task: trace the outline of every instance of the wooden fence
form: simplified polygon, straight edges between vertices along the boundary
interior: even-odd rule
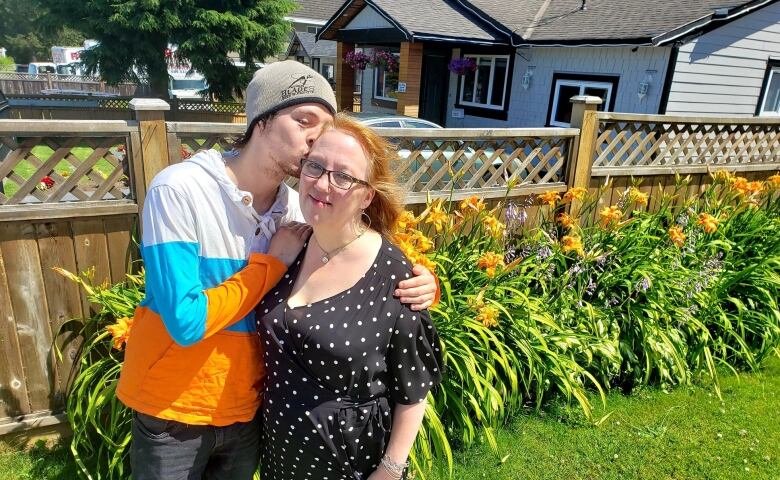
[[[90,314],[91,307],[76,285],[53,272],[52,266],[76,272],[91,271],[95,283],[120,281],[135,257],[133,242],[146,189],[153,176],[167,165],[181,161],[182,153],[206,148],[229,149],[233,139],[242,133],[245,125],[165,121],[165,102],[137,99],[130,102],[131,120],[77,121],[2,120],[0,127],[0,313],[0,435],[62,420],[63,397],[76,351],[71,347],[59,363],[51,346],[63,343],[56,333],[64,321]],[[732,118],[706,119],[598,113],[593,98],[574,97],[573,128],[424,130],[380,129],[397,144],[401,159],[395,168],[408,192],[406,202],[414,206],[423,203],[427,196],[463,198],[473,194],[495,200],[507,195],[516,199],[549,190],[563,191],[573,186],[597,189],[608,179],[615,181],[603,198],[610,203],[629,185],[631,175],[640,180],[648,194],[669,189],[675,171],[693,175],[692,191],[708,184],[707,166],[719,165],[756,178],[764,178],[780,167],[780,120]]]
[[[132,97],[107,97],[83,95],[7,95],[11,105],[9,117],[13,119],[74,120],[131,120],[135,117],[129,106]],[[227,102],[211,102],[202,100],[180,99],[169,100],[170,109],[166,113],[166,120],[183,122],[194,121],[217,123],[229,123],[246,124],[246,119],[243,103]]]
[[[111,93],[123,96],[141,96],[149,94],[149,87],[131,83],[122,83],[116,86],[111,86],[94,77],[54,74],[33,74],[10,72],[0,72],[0,90],[7,95],[39,95],[45,90],[56,89]]]

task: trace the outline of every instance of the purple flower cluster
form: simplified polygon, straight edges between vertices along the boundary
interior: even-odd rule
[[[346,64],[355,70],[361,71],[365,69],[367,65],[371,62],[371,57],[368,55],[360,51],[355,51],[353,50],[346,53],[344,59]]]
[[[382,50],[377,50],[374,54],[373,65],[384,67],[387,72],[396,72],[398,69],[398,61],[392,53]]]
[[[477,65],[474,59],[461,57],[453,59],[449,62],[448,67],[449,71],[457,75],[462,75],[468,72],[472,72],[476,70]]]

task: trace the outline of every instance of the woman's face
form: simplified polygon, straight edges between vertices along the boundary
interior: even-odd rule
[[[328,173],[323,173],[318,179],[307,176],[304,169],[300,177],[299,191],[301,209],[306,222],[314,227],[323,226],[336,229],[356,225],[359,220],[362,211],[370,205],[374,192],[371,187],[355,182],[350,189],[337,188],[331,181]],[[368,176],[368,160],[362,147],[353,136],[337,130],[329,130],[314,143],[306,161],[312,162],[327,170],[341,172],[357,179],[366,181]]]

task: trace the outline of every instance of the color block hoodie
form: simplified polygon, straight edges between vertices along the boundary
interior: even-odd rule
[[[227,176],[222,154],[214,150],[200,152],[181,163],[167,167],[154,178],[144,204],[142,250],[146,274],[146,297],[135,312],[117,392],[119,399],[130,408],[155,417],[191,424],[221,426],[253,419],[260,402],[260,391],[264,373],[258,337],[254,333],[254,308],[267,291],[285,275],[286,266],[277,259],[265,254],[277,227],[291,221],[303,221],[296,192],[283,184],[271,209],[262,215],[255,212],[251,193],[240,190]]]

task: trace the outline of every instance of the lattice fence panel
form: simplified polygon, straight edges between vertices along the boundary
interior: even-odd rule
[[[780,131],[774,124],[732,124],[672,123],[609,120],[600,122],[599,135],[596,144],[596,157],[593,167],[712,165],[723,166],[780,162]]]
[[[467,190],[494,187],[506,187],[510,182],[518,186],[527,185],[540,185],[565,182],[565,166],[574,136],[515,137],[485,137],[477,139],[455,140],[450,138],[412,137],[389,137],[389,139],[397,148],[399,157],[396,166],[396,175],[407,191],[412,193],[432,191]],[[230,151],[237,135],[225,133],[185,133],[177,132],[176,137],[181,144],[181,151],[190,154],[202,149],[214,148],[220,151]],[[292,179],[287,183],[293,186],[297,184],[297,180]]]
[[[441,191],[495,187],[506,187],[510,182],[519,185],[555,183],[564,181],[564,166],[570,150],[570,137],[517,137],[509,138],[487,137],[476,140],[390,138],[398,146],[399,160],[396,172],[400,182],[411,192]]]
[[[0,205],[119,200],[132,198],[126,146],[128,142],[126,136],[86,137],[22,137],[0,136]]]

